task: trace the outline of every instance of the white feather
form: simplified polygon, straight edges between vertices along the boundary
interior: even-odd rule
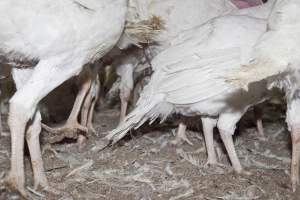
[[[255,85],[248,93],[225,82],[219,77],[224,75],[232,69],[238,69],[242,68],[241,61],[244,53],[243,49],[254,45],[259,36],[266,30],[266,21],[254,18],[243,16],[227,16],[214,19],[205,24],[190,31],[189,39],[167,49],[153,59],[152,64],[156,70],[142,93],[140,98],[134,111],[127,116],[124,123],[111,132],[107,138],[111,139],[115,142],[122,138],[130,129],[138,126],[148,120],[151,120],[161,116],[166,116],[174,112],[178,112],[184,115],[207,115],[213,117],[217,117],[222,114],[226,113],[229,115],[242,115],[248,107],[265,99],[266,97],[266,83],[262,83]],[[229,129],[235,128],[235,121],[234,123],[228,119],[228,124],[232,124]],[[166,106],[169,109],[161,109]]]
[[[296,0],[285,1],[285,0],[278,1],[268,21],[268,30],[257,42],[254,48],[255,56],[254,54],[255,59],[252,64],[237,72],[230,78],[229,82],[234,82],[238,85],[245,87],[250,83],[259,81],[267,78],[271,78],[278,81],[282,80],[282,74],[288,74],[293,73],[298,70],[298,67],[300,63],[300,49],[299,51],[300,41],[299,37],[300,31],[300,2]],[[274,79],[277,75],[280,79]]]

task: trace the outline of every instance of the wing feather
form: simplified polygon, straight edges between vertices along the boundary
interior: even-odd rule
[[[174,104],[190,104],[206,100],[222,93],[232,88],[232,86],[220,79],[221,74],[224,75],[228,69],[232,69],[241,67],[241,52],[239,48],[229,48],[220,50],[212,51],[208,54],[199,54],[196,56],[187,57],[183,60],[172,65],[169,65],[161,69],[161,73],[163,74],[163,78],[160,79],[159,92],[166,94],[167,101]]]
[[[264,33],[266,25],[265,21],[254,18],[243,16],[228,16],[221,18],[217,18],[206,23],[196,28],[192,31],[185,32],[185,36],[180,36],[180,41],[160,54],[153,60],[152,65],[156,71],[157,78],[154,78],[155,92],[160,92],[165,94],[168,102],[176,104],[190,104],[206,100],[215,96],[220,95],[226,91],[231,90],[236,87],[224,81],[224,78],[233,71],[242,69],[244,64],[248,64],[252,57],[253,46],[259,37]]]

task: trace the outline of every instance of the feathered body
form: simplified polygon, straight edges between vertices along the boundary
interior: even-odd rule
[[[125,13],[126,0],[80,0],[76,1],[70,0],[59,1],[43,0],[32,0],[28,1],[24,0],[2,0],[0,3],[0,44],[1,54],[8,55],[15,59],[17,55],[20,59],[24,58],[41,60],[59,56],[67,56],[81,61],[81,63],[85,63],[100,57],[104,55],[115,43],[118,39],[122,30]]]
[[[129,16],[129,21],[140,21],[149,19],[154,16],[155,16],[160,20],[163,25],[162,29],[153,39],[151,46],[154,48],[152,54],[157,54],[156,49],[157,47],[157,51],[163,50],[170,45],[170,41],[180,33],[185,30],[190,29],[207,21],[213,18],[230,12],[237,9],[229,0],[188,0],[184,1],[178,0],[167,0],[163,1],[157,0],[146,0],[142,1],[136,0],[129,0],[129,7],[130,13],[134,13]],[[124,43],[119,45],[123,48],[127,47],[130,44],[139,44],[144,42],[133,37],[128,37],[127,39],[123,38]]]
[[[183,32],[200,25],[213,18],[230,13],[234,15],[246,15],[265,19],[269,15],[275,0],[270,0],[265,4],[251,8],[243,9],[238,9],[228,0],[200,0],[202,1],[194,0],[183,1],[179,0],[168,0],[163,2],[155,0],[146,0],[144,1],[130,0],[130,13],[134,13],[129,16],[129,21],[145,20],[150,18],[152,16],[157,16],[162,22],[164,26],[162,30],[160,30],[153,39],[152,43],[148,44],[145,51],[149,59],[151,59],[156,55],[175,43],[177,43],[179,39],[178,35],[184,36]],[[121,76],[122,82],[120,88],[127,87],[128,89],[126,93],[130,96],[130,92],[133,88],[132,81],[133,72],[137,66],[142,66],[135,63],[127,63],[128,59],[123,62],[127,65],[121,65],[122,69],[119,74]],[[143,43],[143,41],[130,37],[126,39],[126,33],[118,44],[123,48],[127,47],[127,45],[132,43],[136,44]],[[127,85],[131,85],[132,87],[128,88]],[[182,14],[183,13],[189,13],[187,14]]]
[[[235,69],[239,69],[251,59],[251,48],[259,37],[266,29],[266,21],[254,18],[243,16],[227,16],[214,19],[203,25],[183,33],[183,37],[179,37],[176,44],[161,53],[153,59],[152,64],[155,71],[149,83],[143,91],[135,109],[127,116],[122,124],[110,133],[107,137],[116,141],[120,139],[132,128],[136,128],[148,120],[152,121],[159,117],[164,119],[172,113],[176,112],[185,115],[201,115],[215,117],[227,116],[228,120],[218,120],[223,124],[217,127],[227,129],[232,133],[235,128],[235,124],[243,114],[249,106],[264,100],[268,96],[265,87],[265,83],[259,83],[249,92],[244,91],[224,82],[221,77],[225,75],[229,71]],[[235,123],[230,123],[232,119]]]
[[[173,0],[169,0],[162,2],[158,0],[150,0],[145,13],[143,14],[148,16],[155,15],[160,17],[164,23],[165,29],[157,36],[156,41],[160,46],[165,47],[171,45],[168,43],[170,39],[175,37],[183,31],[190,29],[207,21],[215,17],[226,14],[230,13],[232,11],[238,9],[229,1],[225,0],[195,1],[196,0],[178,1],[174,2]]]
[[[11,170],[6,180],[7,184],[12,186],[26,196],[24,166],[24,145],[25,135],[29,149],[32,163],[34,178],[34,187],[37,188],[40,186],[48,190],[50,189],[46,177],[42,159],[39,140],[39,136],[41,129],[41,115],[37,107],[38,103],[55,88],[73,76],[79,74],[85,64],[101,57],[113,47],[118,40],[123,31],[127,6],[127,0],[79,0],[75,1],[71,0],[58,1],[44,0],[2,0],[0,3],[0,55],[4,55],[10,60],[35,60],[37,64],[33,67],[13,68],[12,73],[16,85],[17,91],[10,100],[9,118],[8,122],[11,133],[12,150],[11,165]]]
[[[276,85],[286,85],[284,84],[278,83],[285,80],[280,77],[294,73],[297,69],[299,65],[299,61],[300,53],[299,49],[300,43],[299,35],[300,31],[300,2],[294,0],[288,1],[282,0],[278,0],[278,2],[275,6],[268,21],[268,30],[257,42],[254,48],[255,58],[251,64],[235,74],[233,77],[237,83],[246,88],[249,83],[259,81],[266,78],[279,81]],[[276,80],[276,76],[280,78]]]
[[[299,94],[300,80],[299,68],[300,62],[300,52],[299,48],[300,44],[300,1],[296,0],[278,0],[272,12],[268,21],[268,30],[257,42],[254,48],[255,55],[253,61],[247,66],[235,72],[227,77],[232,77],[227,81],[245,88],[247,88],[255,83],[268,80],[268,88],[277,87],[285,91],[287,102],[287,112],[286,121],[291,132],[292,146],[291,182],[294,191],[296,190],[296,186],[299,182],[300,134],[300,130],[299,126],[300,122],[299,112],[300,108]]]
[[[145,50],[146,60],[150,61],[153,57],[170,46],[177,35],[184,31],[199,25],[213,18],[233,11],[237,9],[229,0],[189,0],[185,1],[179,0],[167,0],[163,1],[155,0],[129,0],[129,11],[127,17],[127,25],[123,34],[118,44],[119,48],[124,49],[133,44],[139,46],[146,43]],[[137,59],[134,55],[128,55],[120,64],[118,73],[121,78],[120,86],[121,112],[121,122],[126,114],[127,104],[134,86],[133,83],[133,72],[140,70],[139,67],[146,68],[151,66],[147,63],[144,65],[138,65]],[[152,29],[153,29],[150,40],[146,33],[136,38],[136,32],[149,29],[147,26],[138,26],[134,28],[130,27],[130,24],[141,24],[152,21]],[[132,62],[128,62],[130,57],[131,56]]]

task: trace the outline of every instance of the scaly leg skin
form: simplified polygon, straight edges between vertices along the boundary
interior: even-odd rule
[[[25,189],[24,157],[24,143],[26,127],[29,121],[34,118],[38,103],[48,94],[61,84],[81,71],[83,65],[74,65],[79,61],[72,59],[64,59],[57,57],[44,60],[40,60],[34,68],[22,69],[13,68],[12,74],[17,87],[17,91],[10,100],[8,124],[11,132],[11,165],[9,174],[4,182],[8,184],[19,191],[23,196],[27,197],[27,192]],[[39,145],[36,141],[35,144]],[[21,76],[18,76],[19,72]]]
[[[193,145],[193,143],[187,138],[186,133],[186,128],[187,128],[185,124],[184,123],[180,123],[178,127],[178,131],[177,132],[176,137],[175,139],[171,141],[171,144],[175,145],[179,145],[183,143],[183,142],[187,142],[189,145]]]
[[[0,104],[0,136],[4,135],[3,134],[2,120],[1,111],[1,101]],[[1,95],[1,89],[0,91],[0,97]]]
[[[97,98],[95,98],[92,102],[91,106],[90,107],[89,115],[88,117],[87,126],[90,131],[95,134],[96,133],[96,129],[94,128],[93,121],[93,116],[95,108]]]
[[[228,154],[232,165],[234,169],[237,173],[241,173],[242,172],[242,168],[239,159],[235,150],[233,141],[232,134],[224,131],[223,130],[219,130],[220,132],[221,138],[223,142]]]
[[[11,145],[12,143],[11,150],[12,153],[11,158],[11,167],[10,171],[8,175],[5,179],[1,181],[1,183],[19,192],[25,199],[30,197],[29,193],[25,189],[24,160],[24,153],[23,155],[24,147],[24,141],[25,129],[27,122],[28,118],[23,115],[22,108],[16,105],[10,105],[10,112],[8,120],[8,123],[10,127],[11,133]]]
[[[101,86],[100,83],[98,75],[96,79],[96,84],[94,86],[95,88],[93,92],[95,93],[95,94],[92,99],[91,105],[89,109],[87,124],[88,129],[93,133],[95,134],[96,133],[96,129],[94,127],[92,121],[93,123],[93,119],[95,107],[97,100],[98,102],[99,95],[99,91]]]
[[[214,146],[213,134],[213,130],[216,125],[217,121],[218,120],[206,117],[203,117],[201,118],[202,122],[204,135],[207,152],[208,157],[205,166],[212,165],[218,165],[216,153]]]
[[[43,165],[43,161],[42,159],[40,147],[39,136],[41,129],[41,116],[39,111],[37,111],[34,120],[32,124],[28,129],[27,133],[26,134],[26,139],[28,146],[31,158],[32,168],[33,168],[34,184],[34,189],[37,190],[39,185],[43,188],[47,188],[49,187],[45,172]]]
[[[81,124],[87,127],[89,132],[91,132],[95,135],[96,131],[93,126],[92,122],[93,118],[95,104],[98,99],[99,94],[100,84],[99,77],[97,76],[96,75],[92,81],[92,84],[86,97],[83,104],[81,114]],[[82,152],[86,146],[87,142],[87,137],[84,135],[80,134],[78,137],[77,141],[78,147],[79,152]]]
[[[127,111],[128,101],[123,99],[121,99],[121,105],[120,118],[120,122],[119,123],[123,122],[123,121],[125,118]]]
[[[84,101],[81,111],[81,124],[87,127],[87,122],[90,109],[91,105],[92,98],[91,93],[91,89],[92,89],[91,87]],[[86,135],[79,134],[77,139],[77,143],[79,152],[83,152],[83,151],[87,144],[87,139]],[[89,132],[89,129],[88,130]]]
[[[79,124],[78,120],[78,116],[80,112],[82,105],[89,90],[91,86],[91,79],[90,75],[86,72],[84,70],[83,74],[84,73],[81,81],[80,82],[80,89],[75,100],[74,105],[70,114],[69,117],[64,125],[60,127],[54,128],[52,128],[44,124],[43,123],[42,128],[46,130],[47,132],[55,134],[52,136],[48,139],[48,142],[53,143],[62,141],[64,138],[68,138],[77,139],[79,133],[87,134],[88,133],[88,129],[86,126]]]
[[[81,117],[81,124],[89,128],[88,129],[88,130],[93,133],[96,133],[96,131],[94,127],[93,126],[93,122],[92,124],[93,118],[94,110],[96,102],[98,101],[100,85],[99,77],[97,76],[95,80],[94,79],[91,87],[86,97],[82,108]]]
[[[292,126],[291,130],[292,146],[292,156],[291,171],[291,175],[292,189],[294,193],[296,190],[297,184],[299,184],[299,166],[300,148],[300,126]]]
[[[22,95],[19,91],[21,87],[25,84],[32,73],[32,69],[26,69],[22,70],[13,68],[12,73],[17,89],[17,91],[11,99],[10,101],[9,110],[8,124],[10,129],[11,135],[11,166],[10,171],[5,179],[1,180],[1,184],[3,184],[13,189],[18,191],[24,198],[29,198],[30,196],[28,192],[26,191],[25,186],[24,163],[24,139],[26,126],[29,118],[27,110],[23,107],[27,103],[31,103],[28,101],[22,103]]]
[[[4,135],[3,134],[2,120],[1,111],[1,105],[0,108],[0,136]]]
[[[127,112],[128,102],[131,94],[131,90],[129,88],[121,87],[120,90],[121,107],[120,119],[120,123],[124,121]]]
[[[50,187],[46,176],[45,171],[43,164],[42,156],[40,146],[39,136],[41,131],[41,115],[39,111],[37,111],[33,122],[31,126],[29,127],[27,132],[26,135],[26,139],[28,146],[31,158],[31,162],[33,171],[34,185],[34,190],[38,190],[40,186],[42,190],[56,194],[60,193],[55,189]]]
[[[265,140],[264,128],[263,130],[262,115],[262,110],[261,110],[262,108],[258,106],[255,106],[254,108],[254,112],[256,123],[257,130],[259,137],[264,138]]]
[[[291,175],[292,191],[296,191],[297,184],[299,183],[299,166],[300,146],[300,120],[299,115],[300,105],[300,101],[297,95],[293,95],[298,98],[294,98],[290,100],[292,101],[287,101],[287,105],[286,120],[289,129],[291,133],[292,145],[292,154],[291,171]],[[298,90],[294,91],[298,93],[295,94],[297,94],[300,92]]]

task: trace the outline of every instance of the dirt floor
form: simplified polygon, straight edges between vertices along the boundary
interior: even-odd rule
[[[176,125],[161,125],[154,127],[145,127],[141,130],[135,132],[117,145],[100,151],[101,139],[107,131],[116,126],[119,114],[117,110],[103,110],[96,113],[94,125],[98,131],[98,135],[91,136],[85,152],[79,154],[75,141],[66,141],[60,144],[50,145],[43,142],[43,157],[48,178],[52,186],[61,192],[57,195],[41,192],[32,196],[33,199],[58,199],[62,200],[81,199],[127,199],[148,200],[153,199],[158,200],[168,199],[172,200],[183,199],[203,199],[210,200],[214,199],[235,200],[270,199],[274,200],[293,199],[300,199],[300,189],[292,194],[289,177],[291,152],[290,151],[290,137],[284,123],[284,118],[278,107],[268,106],[268,115],[264,116],[266,139],[264,140],[258,137],[253,122],[252,111],[245,117],[240,124],[238,132],[235,136],[235,145],[245,173],[238,175],[233,172],[217,133],[215,133],[216,139],[216,148],[220,161],[220,166],[205,166],[206,154],[203,137],[196,127],[188,131],[188,136],[194,145],[183,144],[175,146],[170,143],[174,138],[173,134],[176,130]],[[6,126],[6,132],[0,139],[0,177],[4,177],[9,168],[10,144],[10,137]],[[0,192],[0,199],[22,199],[18,195],[1,187]],[[27,152],[25,163],[26,168],[27,186],[32,186],[32,174]]]

